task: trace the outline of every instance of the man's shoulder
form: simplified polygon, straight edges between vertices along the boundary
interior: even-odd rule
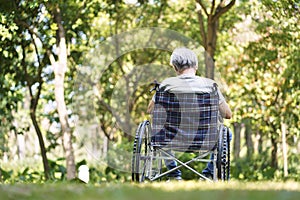
[[[214,83],[217,83],[213,80],[205,77],[197,76],[177,76],[175,77],[169,77],[165,79],[161,82],[161,85],[171,85],[175,84],[175,85],[187,83],[197,84],[209,86],[213,86]]]
[[[197,76],[176,76],[174,77],[169,77],[163,80],[162,83],[165,82],[167,82],[179,80],[191,79],[199,81],[199,80],[205,82],[211,83],[215,83],[215,81],[211,79],[205,77]]]
[[[217,83],[215,81],[209,78],[197,76],[195,76],[193,81],[194,81],[195,84],[205,85],[206,86],[212,86],[215,84],[213,83]]]
[[[215,81],[209,78],[199,76],[195,76],[195,79],[198,80],[204,81],[207,82],[214,83]]]
[[[177,77],[169,77],[165,79],[161,82],[161,85],[167,85],[171,84],[178,83],[179,80],[181,80]]]
[[[180,79],[179,78],[178,76],[173,76],[175,77],[169,77],[163,80],[162,82],[166,82],[176,80]]]

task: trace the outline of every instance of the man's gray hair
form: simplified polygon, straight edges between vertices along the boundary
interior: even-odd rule
[[[178,71],[182,71],[186,69],[191,68],[193,67],[197,69],[198,67],[198,60],[196,54],[191,50],[185,47],[179,47],[181,48],[176,48],[173,52],[170,59],[170,64],[174,66],[177,72]]]

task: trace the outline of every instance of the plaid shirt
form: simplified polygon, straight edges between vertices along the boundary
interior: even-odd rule
[[[212,93],[203,93],[199,94],[195,93],[173,93],[162,90],[156,92],[155,99],[155,105],[153,113],[152,134],[152,141],[155,146],[161,146],[181,151],[196,150],[210,150],[214,148],[216,144],[218,136],[218,123],[219,99],[216,86]]]

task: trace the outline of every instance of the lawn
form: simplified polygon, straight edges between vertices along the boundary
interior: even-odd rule
[[[76,199],[81,200],[104,200],[108,199],[117,200],[157,200],[161,199],[166,200],[174,200],[178,199],[182,200],[189,199],[187,200],[202,199],[208,200],[217,199],[224,200],[228,199],[251,200],[300,200],[300,182],[254,182],[249,183],[243,182],[213,183],[190,181],[183,181],[181,182],[162,182],[138,184],[126,183],[105,183],[97,185],[86,185],[71,183],[58,183],[36,184],[18,184],[10,185],[4,184],[0,185],[0,200],[34,200],[38,199],[49,200],[72,200]]]

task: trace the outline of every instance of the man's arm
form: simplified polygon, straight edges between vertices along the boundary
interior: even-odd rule
[[[155,102],[152,100],[151,100],[149,104],[147,109],[147,113],[150,113],[148,114],[152,113],[152,110],[153,112]]]
[[[226,119],[230,119],[232,117],[232,113],[231,110],[226,102],[227,101],[223,101],[219,106],[220,113],[222,117]]]

